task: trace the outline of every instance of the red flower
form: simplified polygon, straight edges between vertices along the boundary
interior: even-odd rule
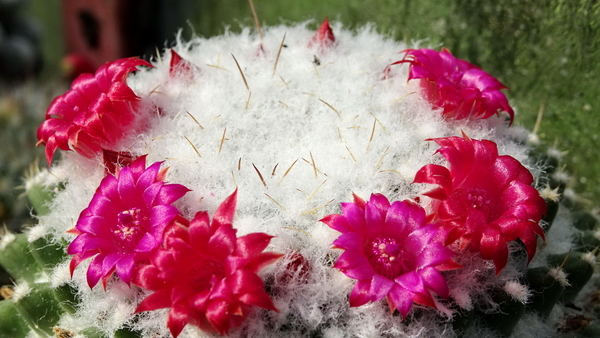
[[[471,117],[485,119],[497,114],[501,111],[506,111],[510,116],[511,124],[514,117],[514,112],[501,90],[506,88],[502,83],[486,72],[466,61],[454,57],[449,50],[443,48],[441,52],[429,49],[407,50],[404,59],[392,64],[405,63],[410,63],[409,79],[421,79],[421,86],[426,97],[432,105],[443,109],[443,115],[457,119],[463,119]]]
[[[105,64],[98,69],[95,74],[83,74],[73,81],[71,89],[64,94],[55,98],[46,112],[46,119],[37,130],[38,144],[46,144],[46,157],[49,166],[57,148],[64,150],[73,150],[88,158],[100,153],[102,149],[111,149],[131,128],[134,118],[134,114],[139,98],[126,84],[127,75],[138,66],[151,66],[148,62],[135,58],[127,58]]]
[[[345,250],[333,266],[357,282],[350,295],[350,306],[355,307],[380,300],[386,297],[391,311],[398,309],[402,316],[406,317],[414,302],[436,308],[431,291],[443,297],[449,297],[448,285],[439,271],[461,267],[452,260],[453,252],[442,244],[438,236],[439,228],[433,224],[425,224],[426,219],[425,210],[418,205],[408,201],[390,203],[386,197],[380,194],[373,194],[367,203],[355,195],[355,203],[342,203],[343,215],[337,214],[330,215],[321,220],[330,227],[342,233],[332,244],[337,248]]]
[[[61,68],[63,75],[67,77],[71,81],[76,78],[80,75],[86,73],[93,73],[96,69],[90,60],[81,54],[72,53],[65,56],[61,61]]]
[[[137,308],[136,312],[148,311],[170,307],[167,326],[176,338],[188,323],[210,332],[227,333],[230,328],[239,326],[248,314],[250,306],[256,306],[267,309],[277,311],[270,298],[263,288],[263,282],[257,272],[283,255],[271,252],[263,252],[273,237],[263,233],[252,233],[236,239],[236,231],[232,226],[236,204],[237,190],[218,207],[211,223],[207,212],[198,212],[191,222],[181,218],[166,229],[163,246],[155,251],[150,258],[150,264],[141,266],[134,278],[134,283],[155,292],[143,300]]]
[[[414,182],[436,184],[440,186],[424,194],[439,201],[439,206],[433,216],[448,232],[447,245],[459,239],[461,249],[468,248],[474,251],[480,251],[482,258],[493,260],[498,274],[507,263],[508,253],[507,242],[519,239],[525,244],[530,261],[536,252],[536,233],[544,240],[544,232],[538,223],[546,211],[546,205],[536,189],[532,187],[533,176],[522,164],[512,157],[505,155],[499,157],[496,143],[488,140],[473,140],[464,135],[461,137],[450,137],[433,139],[441,147],[438,151],[449,161],[449,168],[434,164],[426,165],[417,172]]]
[[[193,67],[189,61],[182,58],[175,50],[171,48],[170,50],[171,54],[171,58],[170,62],[169,73],[170,77],[176,77],[180,74],[184,75],[185,79],[191,79],[193,70],[192,67]]]
[[[328,17],[326,17],[321,26],[313,36],[308,46],[310,48],[315,44],[322,48],[327,48],[333,45],[335,41],[335,37],[329,23]]]

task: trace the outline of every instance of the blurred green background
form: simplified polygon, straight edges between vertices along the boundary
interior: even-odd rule
[[[419,41],[432,48],[448,47],[456,56],[479,66],[499,79],[511,89],[506,94],[517,111],[516,124],[533,129],[538,112],[543,106],[544,116],[538,133],[543,144],[569,151],[565,156],[566,170],[574,175],[571,186],[587,200],[590,208],[600,203],[600,154],[599,150],[600,108],[600,3],[595,0],[435,0],[309,0],[295,1],[273,0],[255,0],[255,6],[262,25],[269,25],[311,20],[315,30],[326,15],[352,29],[373,22],[380,32],[405,42]],[[44,59],[44,70],[39,78],[18,86],[1,87],[3,99],[0,103],[1,150],[0,159],[0,220],[19,219],[18,215],[28,215],[28,209],[11,182],[20,182],[27,164],[42,154],[41,149],[34,150],[35,132],[51,99],[68,88],[68,83],[60,75],[59,66],[64,50],[59,0],[31,0],[26,12],[38,21],[43,29],[42,47]],[[184,25],[184,37],[193,33],[206,37],[224,33],[226,27],[238,32],[241,26],[254,26],[248,0],[190,0],[186,5],[189,9],[189,24]]]

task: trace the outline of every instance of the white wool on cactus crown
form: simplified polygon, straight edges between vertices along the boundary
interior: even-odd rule
[[[517,142],[515,135],[525,133],[513,125],[509,130],[505,119],[447,121],[421,97],[417,83],[407,81],[408,65],[391,66],[388,76],[384,76],[385,67],[402,58],[400,52],[410,47],[380,35],[371,26],[352,32],[334,24],[335,46],[323,49],[308,46],[314,32],[302,25],[264,28],[262,40],[248,28],[237,34],[228,33],[211,39],[195,38],[172,47],[191,65],[191,71],[171,76],[169,72],[170,50],[153,62],[154,68],[139,70],[127,82],[141,99],[140,113],[153,115],[146,131],[123,140],[123,148],[137,155],[148,154],[148,164],[164,160],[163,167],[170,167],[166,181],[185,185],[192,191],[175,204],[186,217],[193,217],[195,212],[205,210],[212,214],[220,203],[237,188],[238,200],[234,225],[240,235],[253,232],[264,232],[276,236],[268,249],[288,255],[260,272],[268,284],[278,312],[255,310],[242,328],[232,330],[231,336],[260,337],[411,337],[454,336],[446,321],[459,306],[469,310],[475,300],[487,298],[485,291],[517,279],[522,261],[512,259],[500,275],[495,278],[493,265],[474,256],[465,255],[460,262],[466,268],[447,273],[454,305],[440,298],[439,311],[415,306],[414,311],[423,314],[406,322],[391,314],[383,301],[356,308],[349,308],[348,296],[355,282],[330,266],[341,252],[330,247],[338,233],[319,221],[323,216],[340,212],[339,203],[352,201],[352,192],[367,200],[372,193],[382,193],[392,200],[410,199],[432,187],[411,183],[418,169],[429,163],[445,163],[441,155],[434,155],[438,145],[426,139],[466,134],[475,139],[490,139],[498,144],[500,153],[513,156],[535,172],[527,158],[528,149]],[[167,337],[166,310],[143,313],[134,322],[132,313],[145,292],[112,280],[105,294],[100,285],[90,290],[85,281],[86,261],[76,271],[71,283],[79,288],[83,303],[79,313],[64,319],[64,324],[77,330],[96,324],[107,333],[127,323],[144,331],[144,337]],[[74,237],[64,232],[74,225],[80,213],[88,204],[103,175],[101,162],[66,153],[52,171],[64,173],[69,185],[54,200],[51,214],[39,220],[58,235],[70,241]],[[281,278],[292,253],[302,253],[311,268],[308,277]],[[189,324],[179,337],[186,338],[205,336]],[[278,58],[278,51],[284,37],[283,47]]]

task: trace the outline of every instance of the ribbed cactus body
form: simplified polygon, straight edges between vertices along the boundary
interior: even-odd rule
[[[483,314],[481,317],[481,321],[486,327],[490,328],[498,333],[502,336],[507,337],[513,332],[513,330],[525,312],[525,304],[522,302],[516,299],[503,290],[497,290],[491,295],[493,302],[498,303],[498,307],[491,313]]]
[[[29,246],[32,254],[38,264],[46,273],[50,274],[57,264],[64,262],[67,258],[66,250],[66,246],[64,243],[60,243],[49,235],[46,235],[29,242]]]
[[[555,255],[550,255],[548,258],[548,264],[551,266],[561,266],[567,276],[569,283],[566,287],[561,297],[561,301],[566,302],[572,302],[579,293],[591,278],[595,270],[595,257],[591,256],[591,254],[585,254],[581,252],[572,251],[568,253]],[[586,256],[594,260],[586,259]]]
[[[564,292],[565,288],[564,282],[559,279],[549,266],[541,266],[543,267],[532,268],[527,270],[525,277],[532,292],[532,296],[529,303],[527,305],[527,310],[536,312],[543,318],[548,318],[556,303],[557,303]]]
[[[18,234],[10,234],[3,235],[0,246],[0,263],[9,274],[16,280],[23,280],[30,284],[34,283],[37,275],[42,271],[33,254],[27,239],[27,235],[22,233]]]
[[[597,219],[574,201],[561,197],[568,184],[557,153],[533,149],[542,155],[535,161],[526,156],[532,150],[507,130],[507,122],[500,118],[482,122],[447,120],[416,95],[420,87],[406,85],[406,71],[385,69],[406,46],[394,44],[367,30],[356,36],[346,32],[327,48],[347,48],[342,52],[306,48],[312,34],[303,27],[288,27],[266,34],[260,45],[248,31],[214,40],[198,40],[198,50],[218,50],[209,56],[181,47],[186,67],[173,71],[162,61],[135,74],[131,86],[140,99],[140,110],[150,111],[156,126],[124,142],[135,156],[144,153],[170,170],[156,175],[156,181],[188,185],[192,191],[174,203],[184,218],[201,208],[213,214],[224,192],[239,188],[239,207],[234,214],[240,235],[259,231],[276,234],[271,244],[282,252],[290,249],[302,258],[302,264],[283,263],[258,274],[279,312],[256,310],[247,317],[259,324],[232,331],[234,337],[250,336],[271,337],[293,336],[306,337],[411,336],[472,337],[486,331],[492,337],[520,336],[523,322],[533,320],[560,335],[554,328],[562,314],[577,308],[582,316],[599,316],[578,302],[587,291],[599,289],[589,284],[596,270],[593,252],[600,244]],[[123,283],[124,269],[113,273],[111,264],[121,257],[113,256],[104,263],[88,263],[106,247],[100,233],[107,229],[91,223],[116,209],[117,217],[102,224],[111,229],[104,234],[128,240],[136,236],[141,221],[157,215],[146,215],[117,194],[136,184],[126,182],[102,195],[94,195],[105,176],[106,158],[85,158],[73,152],[55,165],[69,186],[32,179],[26,192],[40,222],[25,234],[6,234],[0,242],[0,263],[17,283],[17,297],[0,301],[0,337],[53,336],[56,332],[93,338],[150,338],[168,336],[166,311],[135,311],[150,291],[141,289],[144,283]],[[354,216],[365,202],[356,196],[380,193],[410,205],[422,203],[431,210],[447,193],[422,186],[451,184],[438,180],[444,158],[435,154],[437,145],[423,140],[460,134],[498,144],[499,153],[513,155],[514,162],[502,162],[509,168],[521,162],[546,203],[546,214],[540,223],[546,234],[546,243],[540,233],[493,233],[499,223],[490,223],[486,233],[511,239],[490,241],[506,246],[508,261],[498,265],[493,259],[502,253],[483,252],[494,248],[483,240],[484,251],[473,251],[467,235],[452,247],[454,258],[438,270],[428,269],[434,281],[426,288],[419,285],[420,271],[393,283],[413,286],[420,293],[409,315],[389,310],[390,299],[377,294],[377,287],[361,290],[382,297],[351,308],[348,304],[353,284],[336,269],[354,272],[352,257],[340,264],[332,230],[318,221],[344,210]],[[397,243],[391,238],[375,238],[371,253],[379,253],[376,264],[390,263],[401,255],[388,255]],[[67,246],[85,231],[89,243],[73,245],[68,252],[85,253],[85,246],[94,247],[69,272]],[[470,202],[474,208],[488,208],[485,195],[476,186],[456,202]],[[348,247],[360,242],[345,223],[330,223],[349,232],[345,239],[335,242]],[[432,175],[414,185],[415,173],[429,164]],[[577,332],[581,336],[593,336],[598,329],[595,322]],[[281,45],[279,64],[264,48]],[[383,51],[372,54],[363,44],[374,39]],[[201,329],[185,327],[181,337],[198,337]],[[150,307],[168,307],[172,304],[157,296]],[[572,246],[570,253],[552,248],[558,242]],[[501,225],[521,231],[521,219]],[[366,214],[367,221],[378,220],[372,207]],[[105,286],[97,271],[86,272],[90,265],[102,270]],[[85,205],[94,197],[97,209],[88,210]],[[533,201],[518,208],[538,208]],[[193,280],[198,289],[209,282]],[[230,310],[239,314],[247,309],[241,307]],[[363,39],[347,47],[349,39]],[[355,207],[348,207],[354,193]],[[78,217],[88,217],[87,223],[78,221]],[[171,200],[159,194],[156,200]],[[148,285],[160,284],[152,278]]]
[[[15,338],[25,338],[31,329],[18,311],[13,301],[9,299],[0,300],[0,337]]]
[[[19,286],[23,289],[28,289],[26,293],[13,297],[16,309],[34,331],[41,335],[45,334],[49,335],[53,335],[53,327],[57,325],[64,311],[55,297],[53,290],[48,283],[38,283],[31,286],[25,285]]]

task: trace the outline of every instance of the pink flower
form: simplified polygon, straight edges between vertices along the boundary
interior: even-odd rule
[[[139,97],[126,85],[126,78],[130,72],[136,70],[138,66],[151,66],[148,62],[134,58],[127,58],[105,64],[98,69],[95,74],[83,74],[73,81],[71,89],[64,94],[55,98],[46,112],[46,119],[37,130],[38,144],[46,144],[46,158],[49,166],[57,148],[64,150],[73,150],[86,157],[92,157],[100,153],[103,148],[110,149],[131,129]]]
[[[497,146],[494,142],[487,140],[473,140],[464,135],[461,137],[450,137],[433,139],[441,147],[438,151],[449,161],[449,168],[434,164],[426,165],[417,172],[414,182],[435,184],[440,186],[424,194],[440,202],[433,216],[435,221],[440,223],[448,232],[447,245],[459,239],[461,249],[468,248],[473,251],[480,251],[483,258],[493,260],[498,274],[506,264],[508,256],[507,242],[519,239],[525,244],[530,261],[536,252],[537,235],[544,239],[544,232],[538,223],[546,211],[546,205],[536,189],[531,186],[534,177],[522,164],[512,157],[505,155],[499,157]]]
[[[407,49],[404,59],[395,63],[410,63],[409,79],[421,79],[421,86],[426,97],[432,105],[443,109],[443,115],[456,119],[465,119],[471,117],[485,119],[497,114],[501,111],[506,111],[510,116],[511,124],[514,117],[514,112],[501,90],[506,88],[502,83],[486,72],[466,61],[454,57],[447,48],[443,48],[441,52],[429,49]]]
[[[227,333],[229,329],[240,325],[248,314],[251,306],[277,311],[263,287],[263,283],[257,272],[283,255],[271,252],[263,252],[273,237],[263,233],[253,233],[237,238],[232,223],[235,213],[237,190],[218,207],[210,223],[208,212],[198,212],[191,222],[181,218],[171,224],[165,232],[164,242],[163,246],[154,251],[150,258],[150,263],[140,267],[134,279],[134,283],[155,292],[144,299],[137,308],[136,312],[149,311],[164,308],[170,308],[167,324],[173,336],[177,337],[187,324],[193,324],[206,331],[211,332]]]
[[[82,211],[75,227],[71,232],[78,235],[67,249],[68,255],[74,255],[70,263],[71,274],[82,261],[95,256],[87,271],[87,280],[90,288],[94,287],[102,277],[103,286],[115,270],[121,280],[129,284],[131,279],[134,264],[148,259],[149,252],[162,242],[164,229],[180,212],[172,204],[190,190],[180,184],[164,184],[166,170],[160,170],[161,163],[157,162],[146,169],[145,164],[145,156],[141,156],[128,167],[121,169],[117,177],[109,175],[102,180],[88,207]]]
[[[436,308],[431,291],[443,297],[450,296],[447,283],[439,271],[461,267],[452,260],[453,252],[442,244],[438,234],[438,227],[433,224],[425,224],[426,214],[423,208],[409,201],[397,201],[391,204],[382,194],[373,194],[367,203],[354,195],[355,203],[342,203],[343,215],[337,214],[330,215],[321,220],[330,227],[342,233],[333,244],[336,248],[345,250],[333,266],[357,282],[350,295],[350,305],[354,308],[386,297],[391,311],[398,309],[402,316],[406,317],[414,302]]]
[[[335,41],[335,37],[329,23],[328,17],[326,17],[321,26],[313,36],[308,46],[310,49],[315,43],[319,47],[324,48],[328,48],[333,45]]]

